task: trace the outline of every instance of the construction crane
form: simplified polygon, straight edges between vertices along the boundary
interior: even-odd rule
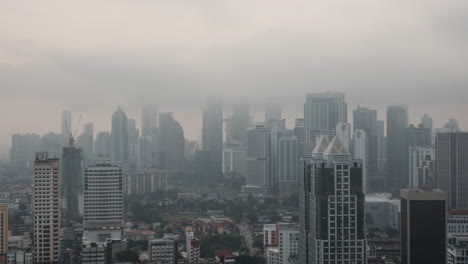
[[[69,139],[69,147],[72,147],[74,143],[74,139],[76,136],[81,119],[82,116],[81,113],[77,122],[76,128],[74,133],[72,134],[68,126],[68,124],[69,123],[65,122],[65,125]]]

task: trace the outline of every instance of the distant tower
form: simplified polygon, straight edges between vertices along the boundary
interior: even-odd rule
[[[66,209],[68,220],[79,221],[82,215],[82,208],[81,208],[83,196],[83,152],[81,148],[77,148],[71,145],[65,148],[64,146],[61,161],[61,188],[62,208]]]
[[[351,127],[349,123],[338,123],[336,126],[336,134],[340,139],[342,143],[346,146],[348,150],[351,150]]]
[[[389,187],[398,190],[407,186],[408,182],[408,164],[409,156],[407,132],[408,122],[408,112],[405,106],[390,105],[387,109],[387,140],[388,178],[387,183]]]
[[[292,136],[290,137],[283,137],[279,138],[278,143],[278,157],[277,161],[278,165],[279,190],[280,198],[290,194],[297,193],[298,187],[298,180],[300,167],[299,158],[299,147],[298,140],[296,136]]]
[[[60,176],[59,178],[60,160],[57,158],[49,158],[46,152],[37,152],[34,166],[33,186],[34,200],[34,263],[59,263],[60,249],[60,224],[61,220],[60,201]]]
[[[117,111],[115,111],[112,117],[111,145],[111,161],[122,164],[124,170],[128,169],[129,155],[128,127],[127,124],[127,117],[124,111],[119,107]]]
[[[142,108],[142,127],[141,135],[144,136],[152,136],[154,131],[157,127],[157,106],[155,105],[144,105]]]
[[[447,250],[446,241],[446,193],[439,190],[429,190],[425,191],[418,189],[402,189],[401,196],[401,264],[417,264],[422,263],[433,264],[446,263]]]
[[[109,132],[99,132],[96,137],[95,148],[95,153],[96,157],[101,158],[105,158],[109,159],[110,158],[111,146],[111,136]]]
[[[233,105],[232,114],[227,123],[227,143],[230,145],[244,145],[246,140],[246,132],[250,125],[250,108],[249,104],[244,102],[245,103],[237,103]]]
[[[306,102],[304,105],[304,116],[305,128],[306,148],[305,155],[309,156],[315,146],[315,140],[318,135],[334,135],[335,133],[336,125],[341,122],[347,123],[347,106],[344,93],[327,92],[325,93],[311,93],[306,95]]]
[[[84,124],[84,129],[82,134],[78,137],[77,141],[77,145],[83,149],[84,155],[86,163],[91,163],[91,161],[94,157],[93,158],[94,153],[93,149],[94,139],[93,123],[88,123]]]
[[[271,98],[266,102],[265,107],[265,122],[267,123],[271,121],[272,120],[281,120],[282,118],[282,108],[279,98]]]
[[[366,194],[368,190],[369,172],[369,147],[368,138],[364,130],[356,130],[353,135],[353,146],[352,155],[353,159],[362,160],[363,174],[363,192]]]
[[[167,148],[165,154],[165,159],[164,168],[170,170],[180,171],[185,169],[185,142],[184,131],[181,125],[176,121],[174,121],[169,130],[168,140],[167,144]]]
[[[211,158],[215,165],[220,175],[222,165],[223,137],[223,104],[219,101],[212,100],[207,102],[206,108],[203,111],[202,143],[202,150],[211,152]]]
[[[368,154],[369,158],[367,166],[368,168],[368,174],[369,178],[374,178],[377,172],[378,148],[378,131],[377,110],[364,107],[357,107],[353,112],[353,131],[359,130],[363,130],[366,135],[368,143]]]

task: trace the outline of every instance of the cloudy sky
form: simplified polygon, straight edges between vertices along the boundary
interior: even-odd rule
[[[11,133],[60,131],[60,109],[70,109],[83,115],[83,122],[94,122],[96,131],[109,130],[111,114],[119,104],[127,111],[130,117],[139,118],[140,104],[157,103],[162,111],[172,111],[184,127],[188,138],[199,139],[202,104],[206,97],[222,97],[229,109],[229,103],[240,98],[245,98],[254,105],[257,120],[261,117],[262,105],[267,97],[280,97],[288,119],[300,116],[305,93],[331,90],[346,92],[350,112],[357,104],[377,108],[382,120],[387,104],[409,104],[411,121],[416,122],[425,111],[434,117],[435,124],[440,126],[450,117],[457,118],[463,129],[468,127],[468,2],[464,0],[339,0],[288,0],[110,0],[54,1],[0,0],[0,152],[5,154],[9,147]]]

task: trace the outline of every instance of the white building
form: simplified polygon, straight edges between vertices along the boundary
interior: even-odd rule
[[[467,264],[468,262],[468,236],[464,235],[450,235],[449,233],[448,237],[447,248],[447,264]]]
[[[6,255],[7,259],[7,260],[6,264],[31,264],[35,263],[33,260],[33,253],[28,251],[18,250],[9,250]]]
[[[435,165],[435,149],[431,147],[420,147],[418,146],[414,147],[410,146],[409,149],[409,188],[417,188],[421,187],[426,183],[428,183],[434,175]]]
[[[186,232],[186,240],[187,260],[188,264],[195,264],[199,263],[200,259],[200,242],[195,236],[194,232]]]
[[[123,180],[122,167],[108,163],[104,163],[87,167],[84,171],[84,227],[85,231],[83,235],[84,240],[95,242],[104,242],[108,238],[115,240],[121,239],[121,230],[123,227]]]
[[[156,239],[154,240],[150,240],[148,249],[149,251],[149,259],[151,263],[158,264],[176,264],[177,245],[175,241],[171,239]]]
[[[276,263],[279,264],[287,264],[291,262],[291,260],[298,258],[299,226],[295,224],[282,223],[278,224],[272,224],[264,225],[263,231],[264,235],[264,245],[266,249],[266,255],[267,263],[270,264]]]
[[[355,159],[362,160],[363,164],[363,189],[365,195],[367,192],[368,183],[369,175],[369,148],[368,139],[366,134],[364,130],[356,130],[353,135],[353,151],[352,151],[354,160]]]

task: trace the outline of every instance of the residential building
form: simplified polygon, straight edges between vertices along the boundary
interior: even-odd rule
[[[107,264],[111,262],[108,259],[108,257],[107,242],[95,242],[85,241],[82,243],[81,256],[81,263],[84,264]]]
[[[153,167],[152,154],[152,137],[150,136],[140,136],[138,140],[138,146],[137,167],[138,171],[145,171],[152,168]]]
[[[58,263],[60,252],[60,223],[61,219],[60,202],[60,179],[59,175],[60,167],[60,160],[57,158],[48,158],[48,154],[44,152],[37,152],[34,164],[33,188],[34,224],[34,263]]]
[[[447,250],[447,264],[464,264],[468,263],[468,236],[450,235],[448,235]]]
[[[447,230],[448,234],[455,235],[468,236],[468,210],[449,210],[447,213]]]
[[[8,220],[8,206],[2,205],[0,205],[0,254],[6,253],[8,250],[8,233],[9,229]]]
[[[196,264],[200,262],[200,242],[195,236],[194,232],[186,232],[186,241],[187,259],[187,263],[190,264]]]
[[[409,146],[409,182],[408,186],[411,188],[420,188],[429,184],[435,179],[434,175],[435,171],[435,149],[432,147],[425,147],[415,146],[417,147]]]
[[[446,210],[447,200],[446,193],[440,190],[402,189],[401,194],[401,264],[413,264],[420,263],[435,264],[446,263],[447,258],[446,247]]]
[[[148,242],[149,244],[148,248],[149,252],[149,259],[150,263],[159,264],[176,264],[176,259],[178,250],[176,241],[172,239],[153,239]]]

